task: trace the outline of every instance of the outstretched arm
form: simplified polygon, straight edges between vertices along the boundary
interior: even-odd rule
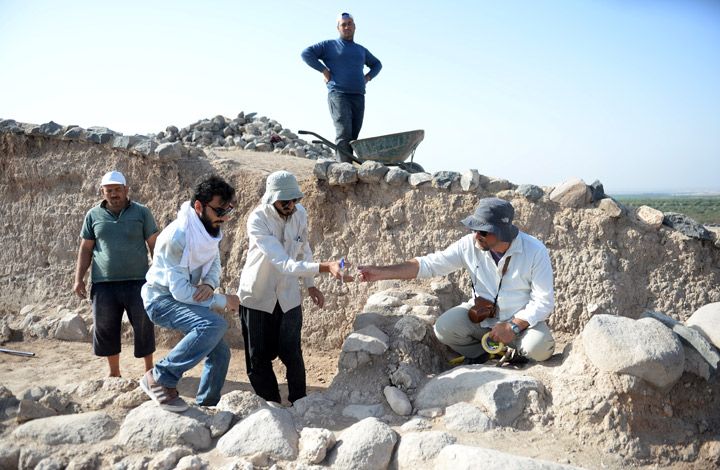
[[[383,266],[361,266],[358,268],[360,280],[364,282],[372,282],[381,280],[398,279],[415,279],[419,271],[419,263],[416,259],[412,259],[399,264]]]

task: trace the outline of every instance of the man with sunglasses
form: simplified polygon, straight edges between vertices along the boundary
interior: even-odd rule
[[[364,47],[354,42],[355,25],[353,15],[343,12],[337,17],[337,29],[340,34],[339,38],[320,42],[303,50],[301,57],[310,67],[322,73],[324,81],[328,89],[328,104],[336,131],[336,158],[342,162],[352,162],[351,157],[353,152],[349,142],[357,139],[363,123],[365,104],[365,85],[378,74],[382,67],[382,63]],[[364,74],[364,66],[370,69]]]
[[[212,406],[218,403],[229,365],[230,349],[222,339],[229,325],[221,314],[239,310],[239,298],[235,295],[226,295],[214,292],[219,285],[221,268],[219,246],[222,236],[221,228],[233,210],[234,188],[216,175],[199,182],[191,199],[182,204],[176,219],[163,230],[157,240],[154,261],[146,276],[147,281],[143,287],[142,294],[148,316],[156,325],[177,330],[185,335],[169,353],[141,378],[139,387],[164,409],[176,412],[185,411],[189,407],[177,392],[177,385],[183,374],[205,359],[195,403],[202,406]]]
[[[511,362],[545,361],[553,354],[555,343],[546,321],[554,307],[553,273],[548,251],[541,241],[521,231],[513,223],[514,209],[508,201],[496,198],[486,198],[480,200],[474,213],[461,221],[472,232],[441,251],[391,266],[359,266],[360,279],[367,282],[388,279],[410,279],[443,276],[462,268],[469,272],[473,287],[473,298],[443,313],[437,320],[434,327],[437,338],[473,364],[484,363],[488,357],[481,344],[482,337],[489,331],[491,339],[511,346],[517,354]]]
[[[299,201],[303,196],[295,176],[286,171],[278,171],[269,175],[266,182],[266,189],[259,206],[252,211],[247,222],[249,243],[246,262],[242,270],[238,294],[241,302],[240,315],[248,377],[256,394],[268,401],[281,402],[277,379],[272,367],[272,361],[279,357],[287,369],[288,399],[291,403],[306,395],[306,378],[301,346],[302,308],[302,295],[300,287],[301,282],[314,304],[321,308],[324,304],[324,295],[314,285],[313,277],[319,273],[329,273],[336,278],[341,278],[343,270],[338,261],[314,263],[308,235],[307,213]]]
[[[107,358],[110,377],[120,377],[121,331],[123,312],[126,312],[134,334],[134,354],[136,358],[143,358],[146,371],[152,368],[155,348],[154,326],[147,317],[140,294],[148,267],[148,250],[151,255],[159,232],[150,209],[128,198],[129,191],[124,175],[116,170],[103,175],[100,186],[103,200],[86,214],[82,230],[73,290],[82,299],[88,295],[84,277],[91,265],[92,288],[90,293],[93,315],[93,348],[95,355]]]

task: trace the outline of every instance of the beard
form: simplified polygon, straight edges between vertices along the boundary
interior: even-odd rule
[[[214,227],[213,224],[207,217],[204,208],[202,215],[200,219],[207,232],[213,237],[218,237],[221,229],[219,225]]]
[[[489,246],[485,245],[482,245],[476,238],[474,241],[475,246],[479,249],[483,251],[487,251],[490,249]]]

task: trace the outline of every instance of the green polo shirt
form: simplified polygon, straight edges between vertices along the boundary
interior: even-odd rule
[[[106,202],[104,201],[89,210],[85,217],[81,233],[83,239],[95,241],[93,252],[91,278],[93,283],[116,281],[144,280],[148,267],[146,240],[158,230],[152,214],[147,207],[132,201],[117,215],[106,208]]]

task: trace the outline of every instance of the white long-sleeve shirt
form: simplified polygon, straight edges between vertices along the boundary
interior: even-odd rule
[[[146,275],[146,283],[143,287],[141,293],[146,310],[155,299],[163,296],[170,295],[180,303],[205,306],[213,310],[222,311],[226,305],[226,298],[224,294],[215,293],[210,299],[199,302],[192,299],[199,284],[208,284],[214,289],[218,287],[219,283],[221,267],[219,252],[215,257],[208,272],[202,277],[202,266],[190,271],[189,266],[183,266],[181,261],[186,244],[186,235],[183,229],[177,223],[173,222],[161,232],[157,239],[154,251],[153,262]]]
[[[249,239],[249,246],[246,262],[241,273],[238,295],[241,303],[244,307],[272,313],[277,301],[284,312],[300,305],[302,300],[299,282],[300,277],[307,289],[314,286],[313,276],[319,273],[320,264],[313,261],[313,255],[308,241],[307,213],[302,205],[296,204],[296,211],[287,219],[280,216],[272,204],[262,204],[251,212],[247,222],[247,231]]]
[[[476,295],[492,301],[497,293],[503,267],[508,257],[511,257],[497,300],[499,311],[497,318],[483,321],[482,326],[489,327],[500,321],[506,321],[514,317],[528,322],[531,327],[548,318],[554,307],[553,273],[548,251],[542,242],[526,233],[520,232],[500,261],[496,264],[489,251],[483,251],[475,246],[474,234],[466,235],[442,251],[416,258],[419,263],[418,279],[445,275],[464,267],[470,273]],[[468,303],[472,305],[473,299]]]

